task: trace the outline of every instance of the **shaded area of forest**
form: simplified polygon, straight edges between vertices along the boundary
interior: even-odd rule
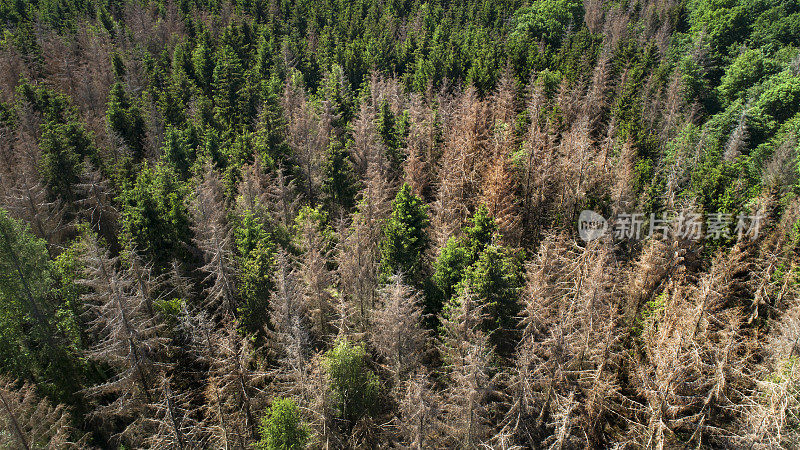
[[[206,1],[0,0],[0,447],[7,448],[679,448],[792,448],[800,445],[800,351],[798,147],[800,120],[800,3],[794,0],[526,1]],[[607,217],[636,212],[763,217],[758,236],[691,239],[677,229],[648,239],[582,241],[578,234],[578,214],[589,208]]]

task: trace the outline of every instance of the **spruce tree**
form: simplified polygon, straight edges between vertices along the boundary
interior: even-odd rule
[[[352,165],[349,158],[349,149],[351,141],[347,141],[344,145],[337,139],[332,139],[327,149],[323,166],[323,171],[322,190],[330,210],[337,210],[341,212],[346,212],[352,209],[355,204],[355,198],[358,188],[357,179],[353,171]]]
[[[400,132],[398,130],[397,121],[387,101],[383,100],[380,105],[376,122],[376,128],[378,133],[385,148],[386,156],[391,168],[393,174],[399,174],[405,157],[402,147],[402,140]]]
[[[424,275],[424,254],[429,244],[427,229],[430,223],[427,213],[427,208],[421,199],[412,193],[408,185],[404,184],[393,201],[392,206],[393,210],[384,228],[384,237],[380,244],[382,260],[381,265],[381,281],[386,283],[393,274],[400,274],[417,286],[421,285]]]
[[[107,122],[110,129],[118,135],[133,153],[135,162],[141,160],[144,155],[144,151],[146,144],[146,127],[144,117],[140,108],[135,104],[126,91],[122,83],[118,82],[112,86],[109,96],[108,107],[106,114]]]

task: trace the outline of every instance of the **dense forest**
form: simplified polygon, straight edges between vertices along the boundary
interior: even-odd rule
[[[123,0],[0,0],[0,449],[119,448],[187,449],[404,448],[733,448],[800,448],[800,0]]]

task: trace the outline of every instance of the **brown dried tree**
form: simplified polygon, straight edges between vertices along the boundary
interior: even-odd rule
[[[250,337],[241,335],[232,321],[227,321],[223,329],[211,336],[210,370],[205,393],[206,400],[205,404],[215,447],[245,449],[257,438],[258,414],[262,406],[261,387],[267,374],[255,368],[255,351]]]
[[[209,164],[206,168],[202,183],[198,187],[192,209],[193,227],[196,245],[202,250],[205,262],[201,270],[207,274],[203,281],[206,286],[204,305],[216,318],[236,317],[239,299],[236,288],[236,261],[233,255],[233,238],[231,228],[227,220],[223,189],[219,176]]]
[[[52,406],[46,399],[39,398],[35,390],[35,386],[27,383],[22,384],[4,379],[0,379],[0,444],[3,448],[14,449],[32,450],[41,448],[52,449],[80,449],[91,448],[87,445],[88,435],[81,436],[73,427],[73,422],[69,412],[63,405]]]
[[[440,329],[442,334],[440,349],[442,356],[447,384],[443,392],[442,409],[447,446],[451,448],[475,448],[489,441],[493,434],[491,418],[496,407],[493,400],[498,391],[498,376],[492,368],[493,350],[488,335],[481,330],[486,315],[484,306],[475,300],[470,291],[466,288],[451,312],[442,317]]]
[[[91,359],[110,366],[117,372],[109,381],[86,389],[87,394],[100,400],[112,396],[112,403],[98,405],[93,414],[105,419],[135,417],[144,405],[154,401],[158,373],[163,363],[158,362],[165,349],[167,340],[159,334],[161,326],[156,317],[148,312],[147,301],[138,291],[135,281],[120,271],[118,258],[111,258],[93,235],[87,235],[83,261],[85,268],[85,277],[82,283],[88,290],[81,298],[87,309],[86,314],[93,343],[86,355]],[[136,429],[132,429],[130,434],[135,434]]]
[[[142,417],[141,421],[146,428],[148,435],[145,440],[146,448],[157,449],[171,449],[186,450],[207,448],[207,431],[201,421],[200,408],[192,403],[192,396],[190,392],[180,392],[175,390],[175,386],[170,378],[164,376],[159,387],[159,397],[157,401],[149,405],[147,415]]]
[[[386,360],[394,377],[396,382],[403,380],[407,374],[416,370],[424,354],[429,332],[422,325],[423,316],[420,295],[411,287],[403,283],[402,276],[394,275],[390,280],[379,292],[381,306],[375,311],[372,323],[372,342],[377,350]]]

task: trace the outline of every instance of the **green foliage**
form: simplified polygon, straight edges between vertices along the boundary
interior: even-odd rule
[[[776,61],[766,57],[761,49],[748,49],[740,54],[726,69],[725,73],[717,89],[722,100],[726,105],[735,99],[744,97],[750,88],[760,81],[766,76],[777,72],[779,67]]]
[[[249,333],[259,332],[267,322],[268,314],[268,299],[273,286],[272,278],[276,246],[273,238],[266,225],[251,211],[246,211],[241,216],[237,217],[233,231],[240,274],[238,286],[242,302],[239,310],[240,326]]]
[[[432,294],[429,306],[432,313],[438,313],[442,306],[452,298],[456,292],[456,288],[464,276],[468,268],[475,264],[487,245],[490,244],[497,229],[494,219],[489,216],[485,207],[481,206],[470,219],[470,223],[463,228],[461,236],[452,236],[442,249],[433,266],[434,272],[432,278],[433,283],[438,291]]]
[[[540,39],[552,47],[558,46],[567,27],[581,22],[583,18],[583,3],[575,0],[536,0],[529,6],[518,9],[514,17],[514,29],[511,34],[510,39],[514,40],[523,39],[529,42]]]
[[[272,404],[261,420],[260,429],[261,440],[255,445],[258,450],[293,450],[305,448],[310,433],[308,427],[303,423],[300,411],[293,400],[284,398],[273,399]]]
[[[84,157],[94,157],[96,152],[90,137],[81,124],[74,122],[63,124],[55,122],[44,123],[40,147],[42,151],[42,159],[40,165],[40,171],[44,181],[53,195],[58,196],[68,201],[75,201],[75,187],[85,167],[84,162]]]
[[[652,300],[646,302],[644,306],[636,318],[632,331],[637,336],[641,336],[644,330],[651,327],[658,328],[658,320],[667,303],[669,292],[663,292]]]
[[[215,69],[215,61],[214,54],[208,33],[203,33],[199,42],[193,51],[191,59],[193,69],[192,74],[199,87],[208,95],[211,93],[212,82]]]
[[[379,382],[377,377],[369,367],[365,351],[363,346],[351,344],[345,340],[341,340],[324,355],[323,364],[328,380],[329,391],[340,418],[342,418],[351,428],[357,420],[376,411],[379,391]]]
[[[139,161],[144,155],[146,127],[142,110],[132,101],[121,82],[117,82],[112,87],[109,95],[108,108],[106,114],[107,122],[110,129],[117,134],[132,151],[135,161]]]
[[[534,70],[541,70],[546,68],[545,63],[550,53],[560,45],[567,28],[573,26],[579,26],[583,20],[583,3],[575,0],[536,0],[529,5],[516,10],[512,19],[512,30],[508,37],[508,51],[510,55],[512,64],[523,79],[527,79]],[[544,43],[544,55],[540,54],[539,43]]]
[[[520,307],[520,299],[521,289],[524,284],[522,267],[517,256],[505,248],[491,244],[486,246],[480,254],[476,262],[470,266],[464,271],[463,278],[456,289],[456,295],[445,307],[443,314],[447,316],[453,310],[465,295],[470,295],[484,305],[487,316],[483,325],[484,331],[490,332],[492,340],[501,354],[508,354],[514,349],[516,332]]]
[[[345,212],[349,211],[353,208],[358,190],[358,181],[350,161],[349,148],[352,141],[347,141],[345,145],[337,139],[332,139],[326,152],[323,168],[322,191],[325,196],[325,200],[330,210],[334,210],[334,206]]]
[[[423,256],[429,244],[429,239],[426,231],[430,221],[428,217],[426,206],[421,199],[412,193],[408,184],[404,184],[392,203],[393,210],[384,228],[384,237],[380,244],[381,256],[381,279],[384,283],[394,274],[401,274],[408,280],[419,285],[423,274]]]
[[[173,258],[183,259],[187,257],[185,246],[191,242],[191,233],[189,227],[189,217],[185,202],[188,196],[187,187],[181,183],[171,169],[163,165],[151,167],[145,163],[135,181],[126,183],[119,199],[122,206],[122,227],[127,245],[152,258],[159,270],[165,270]]]
[[[185,307],[185,300],[178,298],[172,298],[168,299],[159,299],[153,302],[153,309],[166,324],[168,330],[175,330],[179,322],[181,314]]]
[[[399,173],[400,169],[405,157],[402,147],[401,135],[398,131],[395,115],[391,110],[387,101],[383,100],[380,105],[376,122],[376,129],[385,147],[386,155],[394,174]]]
[[[777,75],[764,84],[764,89],[747,113],[751,129],[750,135],[753,141],[757,144],[765,140],[779,129],[781,123],[800,111],[800,77],[787,70]]]
[[[83,239],[77,239],[67,248],[55,257],[53,263],[53,276],[61,305],[60,309],[57,313],[59,330],[75,349],[83,348],[82,323],[80,319],[84,307],[80,298],[88,289],[80,283],[85,268],[80,258],[83,250]]]
[[[188,129],[183,130],[170,126],[167,128],[162,153],[162,160],[173,169],[184,180],[188,179],[190,175],[190,170],[196,159],[196,148],[198,144],[198,138],[192,124]]]
[[[307,249],[307,243],[303,240],[310,234],[317,234],[326,247],[322,250],[326,251],[331,249],[335,239],[334,231],[330,223],[328,214],[320,205],[313,208],[307,205],[301,208],[295,218],[294,230],[296,246],[302,250]]]
[[[66,123],[69,119],[74,117],[74,110],[70,105],[67,97],[40,85],[32,85],[27,80],[23,80],[23,82],[17,87],[17,91],[22,99],[28,103],[34,111],[42,115],[43,119],[48,122]]]
[[[67,260],[71,256],[64,256],[56,269],[49,259],[45,242],[35,237],[21,224],[10,217],[5,210],[0,209],[0,371],[13,377],[38,382],[41,390],[61,401],[77,402],[75,396],[80,387],[80,364],[77,358],[76,316],[74,298],[62,298],[59,294],[74,294],[68,286],[62,293],[56,289],[57,276],[67,283],[74,281],[76,266],[70,268]]]
[[[279,93],[282,86],[279,79],[273,75],[264,90],[264,101],[259,120],[253,140],[254,153],[260,158],[265,168],[276,169],[280,163],[291,157],[291,150],[286,140],[286,123],[280,101]]]
[[[65,96],[41,86],[24,81],[16,88],[20,96],[36,113],[41,114],[43,121],[41,128],[42,133],[39,144],[42,154],[39,167],[43,180],[48,187],[51,195],[59,197],[70,202],[76,200],[74,189],[84,169],[86,159],[99,168],[100,164],[97,150],[92,141],[93,137],[78,119],[76,113]]]
[[[354,99],[342,67],[338,64],[334,64],[329,71],[325,72],[318,94],[320,101],[330,102],[332,111],[336,118],[333,125],[340,127],[350,122],[354,115]]]
[[[231,47],[225,45],[215,55],[216,64],[213,71],[213,85],[215,109],[217,120],[230,129],[238,125],[247,117],[242,114],[246,111],[245,75],[241,59]]]
[[[112,69],[117,80],[122,80],[126,73],[126,68],[124,62],[120,53],[116,51],[112,53],[112,62],[111,60]]]

